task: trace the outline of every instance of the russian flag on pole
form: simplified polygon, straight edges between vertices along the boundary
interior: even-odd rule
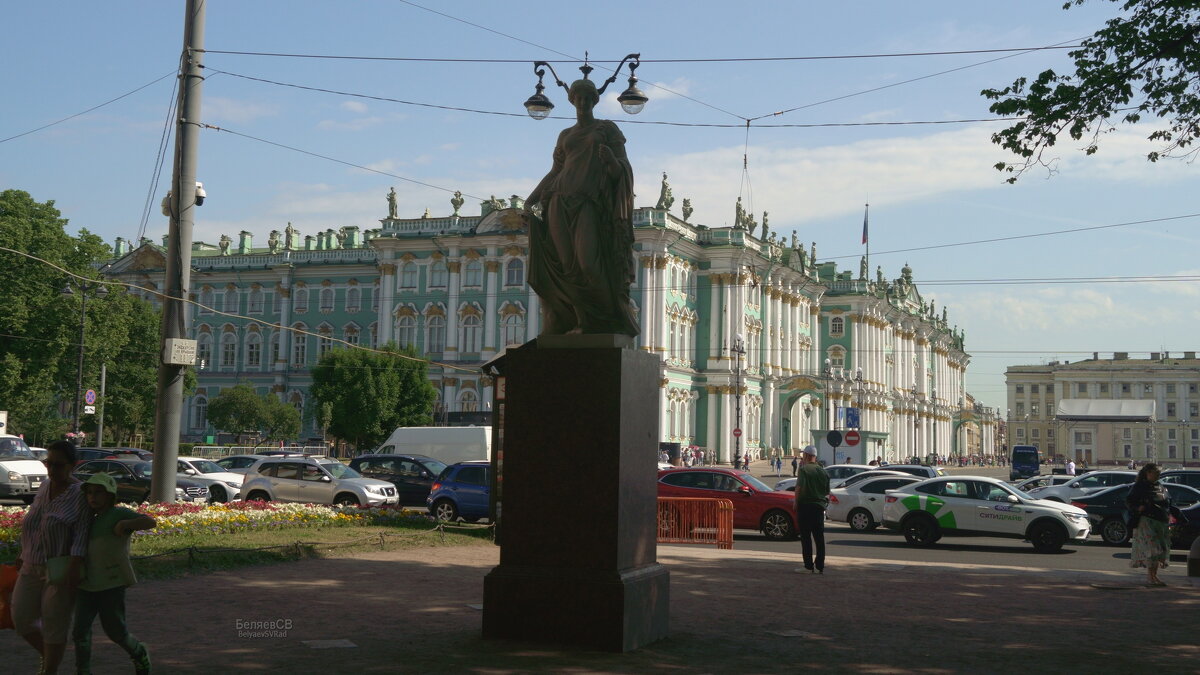
[[[866,206],[864,213],[864,220],[862,234],[862,244],[868,244],[868,225],[869,205]]]

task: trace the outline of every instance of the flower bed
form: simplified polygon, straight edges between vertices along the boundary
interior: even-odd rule
[[[136,505],[133,510],[155,517],[157,524],[156,529],[135,533],[135,537],[158,537],[193,534],[215,534],[254,530],[272,530],[314,527],[335,527],[365,525],[399,525],[405,523],[433,523],[431,518],[426,512],[398,507],[369,507],[237,501],[223,504],[205,504],[185,503]],[[19,550],[21,525],[26,507],[0,507],[0,556],[7,557]]]

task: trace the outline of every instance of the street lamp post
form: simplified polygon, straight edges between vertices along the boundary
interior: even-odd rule
[[[734,464],[736,469],[738,464],[744,465],[741,449],[742,419],[742,360],[746,352],[743,334],[738,334],[730,351],[736,358],[734,377],[735,385],[735,431],[734,435],[735,445]]]
[[[77,436],[80,432],[80,421],[85,340],[87,295],[91,292],[97,298],[101,298],[108,294],[107,286],[99,281],[87,281],[79,279],[70,280],[62,291],[62,295],[69,297],[78,294],[80,301],[80,311],[79,338],[77,354],[77,375],[73,414],[72,430]]]

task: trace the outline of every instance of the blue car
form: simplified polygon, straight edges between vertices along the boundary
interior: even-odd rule
[[[431,513],[437,520],[454,521],[461,518],[470,523],[489,516],[490,496],[490,464],[486,461],[470,461],[453,464],[444,469],[433,484],[426,502]]]

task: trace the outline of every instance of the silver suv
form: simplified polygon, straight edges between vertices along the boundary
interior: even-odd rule
[[[359,473],[338,461],[325,457],[269,457],[261,459],[248,469],[241,490],[244,499],[250,501],[257,500],[325,504],[382,506],[398,504],[398,498],[395,486],[389,482],[362,477]]]

